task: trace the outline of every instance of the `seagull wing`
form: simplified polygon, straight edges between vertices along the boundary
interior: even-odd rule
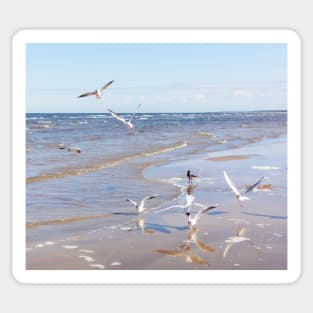
[[[142,207],[143,207],[146,200],[149,200],[157,197],[156,193],[155,195],[150,195],[142,199],[139,206]]]
[[[88,92],[84,93],[78,96],[78,98],[82,97],[93,96],[91,95],[96,95],[97,91],[95,90],[96,91]]]
[[[111,85],[114,81],[115,80],[113,80],[109,82],[100,88],[101,91],[105,90],[105,89]]]
[[[257,184],[258,186],[265,177],[263,176],[260,178],[259,178],[257,182],[248,188],[245,192],[245,194],[251,191],[256,187],[257,187]]]
[[[240,194],[238,190],[234,184],[231,180],[226,172],[227,171],[222,172],[224,173],[224,176],[227,183],[231,189],[235,194],[240,196]]]
[[[130,199],[125,199],[126,201],[132,203],[136,208],[137,206],[137,202],[134,201]]]
[[[126,119],[123,118],[117,115],[116,113],[109,109],[107,109],[110,114],[115,118],[120,121],[126,124],[127,123]]]
[[[134,112],[129,120],[130,123],[141,106],[141,104],[139,104],[135,112]]]
[[[196,223],[202,213],[204,213],[215,208],[216,208],[217,205],[213,205],[215,206],[210,206],[199,210],[195,216],[194,219]]]
[[[163,209],[159,210],[153,213],[159,213],[169,210],[173,208],[185,208],[185,206],[181,205],[176,205],[168,207],[167,207]]]

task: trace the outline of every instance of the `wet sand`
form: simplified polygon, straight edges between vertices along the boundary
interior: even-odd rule
[[[287,269],[287,202],[286,135],[278,138],[262,140],[234,150],[209,153],[200,157],[188,154],[184,157],[171,159],[170,154],[154,158],[150,155],[145,155],[141,158],[129,159],[113,168],[103,169],[111,178],[110,184],[118,189],[119,174],[132,169],[133,179],[128,182],[133,189],[133,194],[127,194],[131,199],[140,200],[138,189],[148,194],[157,193],[160,197],[145,202],[151,211],[139,217],[134,207],[126,203],[122,191],[114,190],[112,194],[121,191],[121,196],[113,199],[108,214],[94,218],[79,218],[68,223],[59,223],[59,220],[51,224],[36,225],[29,229],[27,245],[27,269],[110,269],[204,269]],[[223,173],[225,168],[239,188],[252,184],[261,176],[268,177],[266,183],[272,183],[272,190],[260,190],[249,194],[250,200],[240,205],[224,180]],[[194,196],[195,200],[191,210],[192,217],[200,209],[199,205],[220,204],[217,208],[201,215],[195,229],[189,229],[183,207],[166,210],[168,206],[183,205],[186,201],[187,189]],[[194,179],[192,191],[188,187],[188,181],[185,175],[188,168],[199,177]],[[245,228],[242,241],[236,239],[236,231]],[[31,233],[32,229],[36,229],[36,233]]]
[[[226,161],[241,160],[246,159],[250,157],[250,155],[225,155],[227,156],[214,157],[208,158],[208,160],[213,161]]]

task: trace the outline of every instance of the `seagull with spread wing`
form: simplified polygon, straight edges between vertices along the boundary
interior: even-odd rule
[[[207,207],[205,207],[199,210],[194,217],[191,217],[191,213],[189,212],[186,213],[186,214],[188,217],[188,223],[189,227],[194,227],[197,223],[201,215],[202,214],[217,207],[218,205],[219,204],[215,204],[215,205]]]
[[[134,126],[132,123],[132,120],[137,112],[141,105],[142,104],[139,104],[136,110],[132,115],[130,119],[126,119],[122,117],[121,117],[114,112],[110,109],[107,109],[108,111],[114,118],[118,120],[124,124],[129,128],[131,129],[135,127]]]
[[[227,183],[233,192],[235,193],[236,197],[239,201],[239,202],[247,200],[249,200],[250,199],[246,196],[242,195],[241,194],[237,188],[228,175],[226,171],[224,171],[224,176]],[[262,176],[258,181],[247,189],[244,194],[246,194],[251,191],[255,189],[261,182],[265,177]]]
[[[148,209],[146,208],[145,207],[145,201],[148,200],[152,199],[157,197],[156,193],[155,195],[150,195],[143,198],[139,204],[137,202],[130,199],[124,199],[128,202],[129,202],[134,205],[137,210],[138,213],[141,214]]]
[[[113,80],[109,82],[104,85],[98,89],[95,89],[97,90],[87,92],[80,95],[77,97],[80,98],[89,96],[93,96],[95,95],[98,100],[99,98],[100,100],[102,91],[109,87],[114,81],[115,80]]]

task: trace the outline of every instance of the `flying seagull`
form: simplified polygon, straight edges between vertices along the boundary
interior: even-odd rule
[[[100,99],[101,98],[101,94],[103,90],[104,90],[111,85],[114,81],[115,80],[113,80],[109,82],[100,88],[93,91],[87,92],[80,95],[77,97],[80,98],[90,96],[91,96],[95,95],[97,99]]]
[[[241,195],[241,194],[235,185],[229,177],[226,171],[224,171],[224,176],[227,183],[231,189],[235,194],[237,199],[240,201],[242,201],[249,200],[249,198],[245,196]],[[260,183],[264,178],[265,177],[261,177],[257,182],[248,188],[245,192],[245,194],[246,194],[251,191],[259,185]]]
[[[188,170],[186,176],[188,177],[189,181],[189,183],[192,183],[192,178],[196,178],[197,176],[193,174],[192,175],[190,170]]]
[[[130,199],[124,199],[128,202],[132,203],[135,207],[136,208],[138,213],[140,214],[144,212],[146,210],[148,210],[143,206],[145,205],[145,201],[148,200],[152,199],[157,197],[156,193],[155,195],[151,195],[147,196],[141,200],[141,202],[139,204],[136,202]]]
[[[211,206],[200,209],[192,219],[191,214],[192,213],[188,212],[186,214],[188,217],[188,223],[189,227],[194,227],[197,223],[197,222],[200,217],[200,215],[204,213],[217,207],[219,205],[217,204],[212,206]]]
[[[134,126],[131,122],[141,105],[142,104],[139,104],[135,112],[134,112],[129,120],[122,117],[121,117],[114,112],[110,109],[107,109],[110,114],[116,119],[120,121],[124,124],[129,128],[131,129],[135,127]]]

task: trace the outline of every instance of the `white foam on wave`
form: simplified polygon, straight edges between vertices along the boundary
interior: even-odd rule
[[[79,246],[69,245],[68,245],[61,246],[65,249],[68,249],[72,250],[73,249],[77,249],[78,247]]]
[[[92,250],[81,249],[78,251],[85,253],[94,253],[94,251]]]
[[[105,268],[105,266],[101,264],[91,264],[88,266],[96,268],[103,269]]]
[[[261,170],[276,170],[280,169],[280,167],[270,166],[251,166],[252,169]]]
[[[119,266],[122,264],[119,262],[113,262],[109,265],[114,266]]]
[[[56,243],[51,241],[47,241],[46,240],[45,245],[53,245]]]
[[[84,255],[79,255],[79,258],[83,258],[85,261],[90,262],[94,262],[95,261],[92,257]]]

